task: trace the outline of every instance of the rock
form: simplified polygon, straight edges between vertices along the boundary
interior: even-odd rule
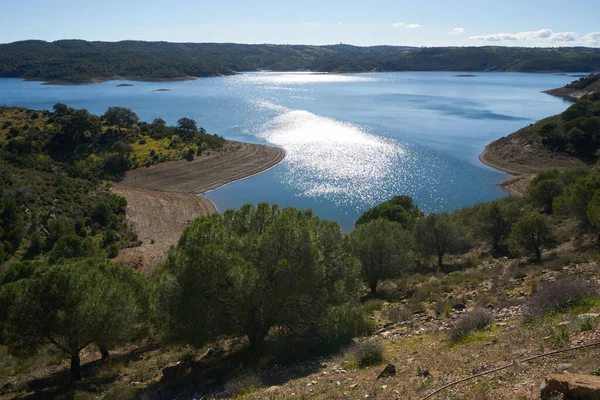
[[[349,386],[350,389],[354,389],[358,387],[359,385],[360,384],[356,383]]]
[[[163,377],[168,380],[175,379],[182,376],[187,374],[190,368],[190,364],[180,361],[172,365],[165,367],[162,371]]]
[[[376,379],[379,380],[379,379],[387,377],[396,375],[396,369],[395,365],[391,364],[388,364],[384,369],[378,376]]]
[[[210,348],[199,358],[202,359],[212,356],[216,351],[214,350],[216,349]]]
[[[452,308],[455,310],[462,310],[466,309],[466,305],[461,303],[457,303],[452,306]]]
[[[600,377],[591,375],[569,374],[555,374],[547,377],[541,385],[541,400],[571,399],[600,400]]]
[[[600,313],[584,313],[586,314],[582,314],[578,315],[578,318],[581,319],[596,318],[600,317]]]
[[[568,370],[572,367],[572,364],[564,363],[562,364],[560,364],[556,365],[556,371],[563,372],[567,371]]]

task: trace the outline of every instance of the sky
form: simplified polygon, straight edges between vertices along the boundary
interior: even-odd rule
[[[226,42],[249,43],[304,44],[318,45],[340,43],[359,45],[460,46],[500,45],[511,46],[581,46],[600,47],[600,20],[598,16],[598,0],[412,0],[301,0],[237,0],[167,0],[0,0],[0,43],[31,39],[52,41],[62,39],[76,39],[109,41],[132,40],[183,42]]]

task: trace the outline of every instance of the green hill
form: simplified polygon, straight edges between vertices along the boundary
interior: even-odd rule
[[[227,43],[177,43],[132,41],[110,42],[89,42],[81,40],[63,40],[52,42],[29,40],[0,45],[0,77],[11,77],[65,83],[91,83],[95,80],[124,78],[142,80],[182,79],[190,77],[229,75],[239,71],[272,70],[279,71],[308,70],[324,72],[409,71],[497,71],[548,72],[567,71],[588,72],[600,70],[600,49],[578,47],[574,48],[455,47],[415,48],[400,46],[383,46],[361,47],[341,44],[328,46],[292,45],[250,45]]]

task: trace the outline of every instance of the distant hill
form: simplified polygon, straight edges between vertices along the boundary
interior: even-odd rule
[[[107,79],[160,80],[177,80],[198,77],[228,75],[241,71],[271,70],[278,71],[308,70],[326,72],[407,71],[510,71],[533,72],[585,72],[600,71],[600,49],[579,47],[573,48],[456,47],[418,48],[399,46],[383,46],[361,47],[341,44],[328,46],[292,45],[249,45],[226,43],[178,43],[133,41],[111,42],[89,42],[81,40],[63,40],[52,42],[29,40],[0,45],[0,77],[12,77],[61,83],[91,83]]]
[[[577,100],[588,94],[596,93],[600,93],[600,72],[595,74],[591,74],[564,86],[565,87],[545,91],[545,93],[561,97],[571,98]]]

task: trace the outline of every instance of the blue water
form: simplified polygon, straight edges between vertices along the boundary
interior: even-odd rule
[[[301,208],[311,208],[322,217],[338,221],[344,229],[351,229],[354,220],[365,210],[397,194],[411,195],[425,212],[452,210],[506,195],[496,185],[508,176],[479,163],[478,156],[486,144],[547,116],[562,112],[570,103],[539,92],[571,82],[572,77],[543,74],[505,73],[479,73],[473,78],[459,78],[446,71],[331,75],[303,73],[249,73],[230,77],[206,78],[194,81],[165,83],[130,82],[133,87],[116,87],[120,82],[111,81],[96,85],[51,86],[14,79],[0,79],[0,104],[23,106],[35,109],[50,109],[54,103],[60,102],[101,115],[109,105],[130,107],[144,120],[161,117],[172,125],[182,116],[193,118],[206,129],[230,139],[281,146],[287,151],[286,160],[274,168],[259,175],[228,185],[207,194],[220,210],[262,201]],[[163,88],[171,91],[153,91]]]

